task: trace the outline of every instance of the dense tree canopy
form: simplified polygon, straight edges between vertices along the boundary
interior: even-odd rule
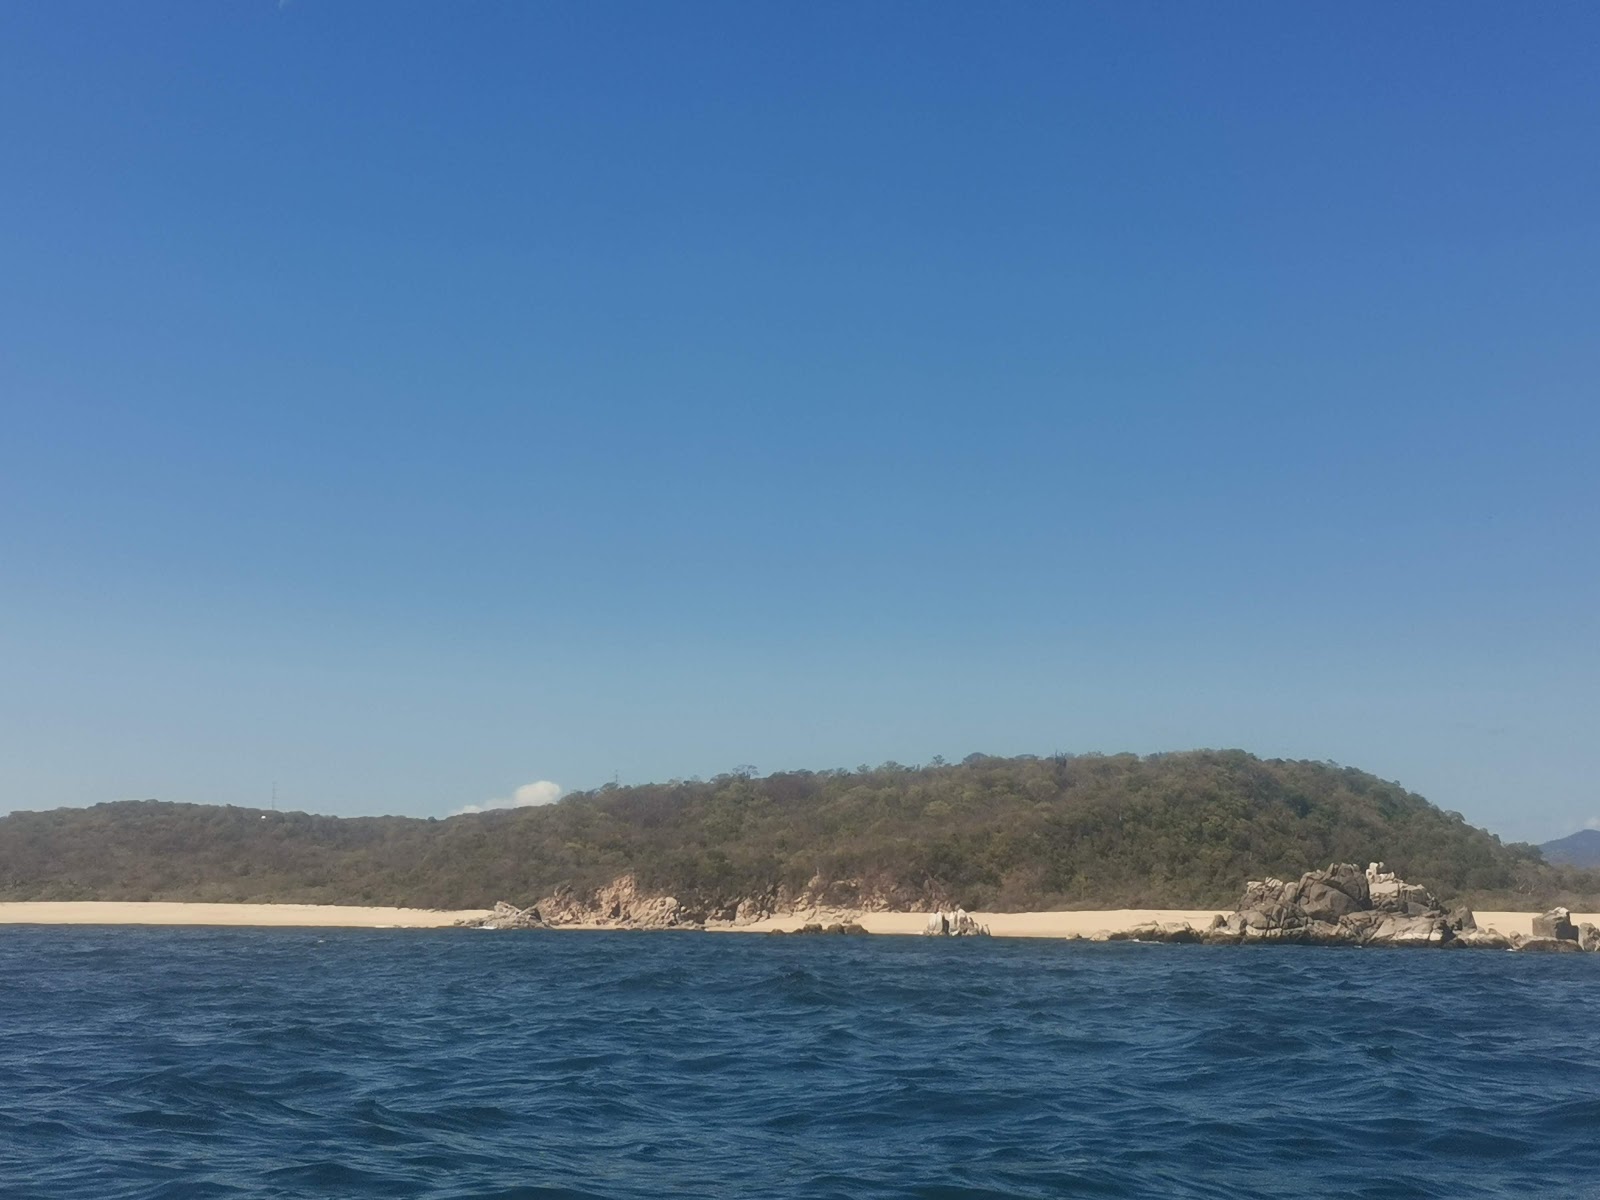
[[[1600,876],[1545,866],[1534,847],[1507,844],[1395,784],[1329,763],[1259,759],[1242,751],[1199,751],[1148,756],[971,757],[957,764],[757,775],[746,768],[709,780],[604,788],[545,806],[434,819],[330,817],[150,801],[12,814],[0,820],[0,899],[133,899],[306,902],[478,907],[502,898],[528,902],[567,882],[584,889],[632,871],[643,889],[719,903],[745,895],[811,888],[842,904],[870,896],[907,906],[943,898],[986,909],[1219,905],[1235,900],[1246,878],[1293,875],[1332,862],[1381,860],[1443,895],[1523,907],[1600,892]]]

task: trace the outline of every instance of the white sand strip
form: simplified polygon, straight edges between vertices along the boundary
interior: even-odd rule
[[[270,927],[437,928],[489,915],[489,910],[434,910],[407,908],[290,904],[220,904],[164,902],[0,902],[0,924],[261,926]],[[1124,909],[1014,913],[972,913],[998,937],[1070,938],[1102,931],[1122,931],[1147,922],[1184,922],[1204,930],[1219,910],[1172,910]],[[915,935],[923,932],[929,914],[818,910],[741,925],[719,924],[710,927],[713,931],[759,933],[795,930],[808,923],[856,922],[873,934]],[[1534,912],[1476,912],[1479,928],[1530,935]],[[1600,924],[1600,913],[1573,913],[1572,921]],[[608,926],[571,926],[562,928],[604,928]]]

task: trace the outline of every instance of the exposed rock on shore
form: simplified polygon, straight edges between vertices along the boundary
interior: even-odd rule
[[[800,928],[791,931],[779,930],[770,930],[769,934],[775,936],[821,935],[865,935],[869,932],[858,923],[852,922],[833,923],[825,925],[819,922],[808,922]]]
[[[1532,936],[1479,928],[1470,908],[1446,908],[1424,888],[1401,879],[1379,862],[1363,870],[1351,864],[1335,864],[1292,881],[1269,879],[1249,882],[1234,912],[1216,915],[1206,927],[1168,919],[1090,935],[1088,940],[1218,944],[1277,943],[1332,946],[1512,949],[1537,953],[1600,952],[1600,927],[1587,923],[1575,925],[1568,910],[1559,907],[1532,919]],[[795,934],[854,934],[867,932],[854,918],[865,910],[817,905],[813,902],[820,885],[795,894],[783,889],[710,903],[685,904],[673,896],[645,894],[630,873],[585,894],[565,885],[526,909],[501,901],[488,916],[459,923],[487,929],[518,929],[575,926],[628,929],[702,929],[708,925],[746,925],[778,915],[801,923]],[[992,931],[962,908],[939,905],[920,928],[925,936],[954,937],[988,936]],[[892,898],[878,893],[873,911],[916,912],[917,905],[891,906]],[[900,932],[912,932],[917,926],[900,925]]]
[[[917,910],[929,902],[921,893],[878,887],[858,879],[826,880],[819,874],[799,891],[780,886],[739,896],[688,899],[644,892],[633,874],[625,874],[587,893],[563,884],[537,903],[544,922],[551,927],[576,925],[634,929],[704,928],[707,923],[749,925],[775,917],[828,915],[836,925],[849,913]]]
[[[675,897],[641,895],[633,875],[624,875],[587,895],[579,895],[568,884],[559,887],[538,905],[546,922],[552,926],[581,924],[641,929],[662,929],[700,925],[704,919],[703,914],[688,912]]]
[[[979,923],[962,908],[958,907],[952,912],[939,911],[931,914],[923,932],[925,936],[990,936],[989,928]]]
[[[1558,907],[1540,916],[1535,916],[1532,921],[1532,938],[1560,940],[1576,942],[1580,941],[1579,930],[1571,922],[1569,909]]]
[[[1479,929],[1471,911],[1461,906],[1447,912],[1425,888],[1402,880],[1382,863],[1371,863],[1364,872],[1353,864],[1334,864],[1325,870],[1308,872],[1292,883],[1277,879],[1249,882],[1235,912],[1215,917],[1210,927],[1201,932],[1186,923],[1148,924],[1124,932],[1095,935],[1094,940],[1128,940],[1154,942],[1199,942],[1228,945],[1259,942],[1335,946],[1472,948],[1559,952],[1600,947],[1600,930],[1586,924],[1587,936],[1572,925],[1567,909],[1557,909],[1534,919],[1532,938]]]
[[[487,929],[535,929],[544,928],[545,924],[537,907],[532,905],[522,910],[505,901],[498,901],[489,916],[476,920],[457,922],[468,927]]]
[[[1532,919],[1532,936],[1512,939],[1517,950],[1530,952],[1579,952],[1600,950],[1600,931],[1587,922],[1582,927],[1572,924],[1570,911],[1561,906]]]

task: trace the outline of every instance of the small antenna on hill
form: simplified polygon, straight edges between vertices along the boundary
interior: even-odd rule
[[[276,811],[277,784],[275,780],[272,782],[271,797],[271,805],[272,811]]]

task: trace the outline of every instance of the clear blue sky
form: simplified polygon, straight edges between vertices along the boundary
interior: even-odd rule
[[[323,0],[85,4],[35,0],[0,5],[0,810],[139,798],[266,804],[338,813],[442,814],[544,779],[566,786],[969,754],[1224,747],[1344,762],[1395,779],[1509,837],[1545,839],[1600,817],[1600,411],[1600,9],[1591,4],[330,3]]]

